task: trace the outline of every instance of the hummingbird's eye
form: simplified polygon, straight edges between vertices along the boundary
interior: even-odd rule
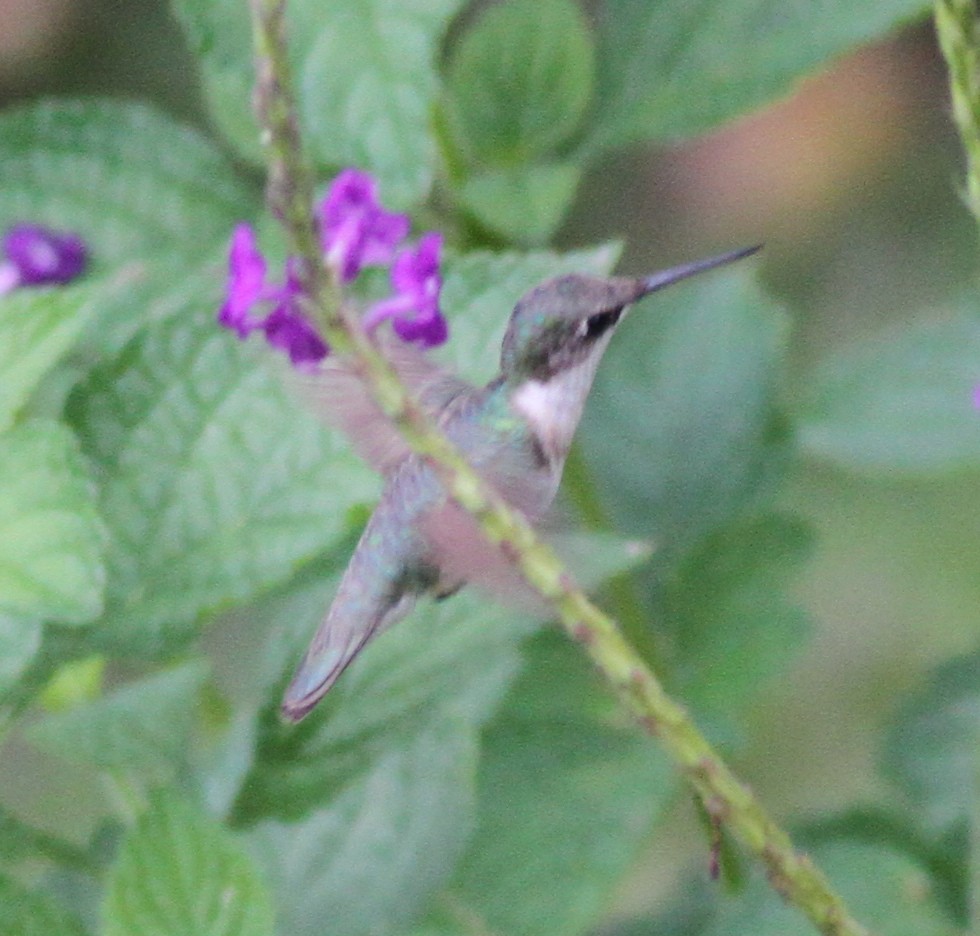
[[[596,339],[617,323],[622,313],[622,308],[617,308],[592,315],[580,322],[578,331],[581,338],[587,341]]]

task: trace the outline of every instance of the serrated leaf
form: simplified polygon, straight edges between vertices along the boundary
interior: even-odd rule
[[[84,930],[81,924],[47,895],[39,891],[31,891],[7,878],[0,876],[0,931],[7,936],[84,936]]]
[[[499,372],[499,355],[502,338],[515,303],[530,288],[552,277],[574,272],[608,275],[618,259],[619,245],[607,244],[590,249],[565,253],[540,252],[520,254],[476,252],[450,259],[446,266],[446,275],[441,301],[450,323],[451,339],[436,356],[474,384],[487,381]]]
[[[400,209],[422,201],[432,182],[435,158],[431,113],[436,93],[435,57],[444,29],[461,0],[361,0],[325,5],[315,0],[299,0],[288,7],[287,28],[298,97],[299,114],[314,160],[323,167],[353,165],[370,172],[379,179],[385,202]],[[217,124],[244,157],[256,160],[258,132],[248,108],[254,76],[247,9],[233,0],[175,0],[174,4],[202,63],[206,92]]]
[[[474,161],[486,165],[512,165],[550,155],[576,132],[590,101],[594,76],[594,53],[591,35],[579,5],[571,0],[509,0],[486,8],[478,20],[465,34],[451,57],[448,79],[449,109],[463,149]]]
[[[839,353],[814,375],[813,388],[801,414],[800,438],[805,448],[817,457],[863,473],[895,472],[931,475],[980,464],[980,416],[974,403],[980,356],[980,323],[974,298],[963,304],[966,310],[951,317],[910,328]]]
[[[480,769],[477,830],[449,889],[448,902],[466,917],[481,921],[487,931],[535,936],[558,936],[582,932],[596,919],[677,788],[666,757],[626,719],[619,721],[615,702],[604,692],[579,650],[558,633],[546,632],[533,639],[527,666],[499,714],[485,728]]]
[[[808,614],[789,599],[786,589],[811,551],[811,532],[801,521],[785,516],[769,516],[738,524],[714,534],[681,563],[665,588],[666,618],[674,652],[672,672],[683,687],[682,696],[695,708],[709,712],[713,717],[730,717],[760,686],[780,672],[802,646],[809,629]]]
[[[427,898],[447,880],[471,828],[476,741],[474,728],[462,718],[431,722],[426,730],[387,749],[369,770],[337,793],[329,803],[300,822],[290,824],[267,821],[251,832],[252,844],[275,888],[282,931],[295,936],[320,936],[328,920],[330,936],[363,936],[390,931],[412,919]]]
[[[889,730],[883,754],[884,769],[914,802],[918,814],[931,831],[941,832],[976,815],[980,789],[980,652],[947,662],[937,670],[929,684],[897,713]]]
[[[813,861],[826,873],[856,919],[880,936],[953,936],[958,931],[938,906],[928,872],[912,857],[890,847],[843,839],[822,844],[813,849]],[[780,936],[803,931],[807,926],[797,909],[787,904],[761,876],[757,874],[745,892],[730,897],[718,917],[700,932],[705,936]]]
[[[48,716],[30,726],[26,735],[32,743],[50,753],[68,760],[109,771],[133,771],[153,776],[174,768],[185,757],[187,745],[198,703],[198,695],[209,670],[205,661],[198,660],[130,683],[108,695],[87,704]]]
[[[15,221],[29,221],[78,232],[89,246],[91,276],[125,271],[130,286],[100,310],[97,330],[86,337],[99,349],[116,349],[144,322],[172,311],[172,292],[191,278],[205,256],[208,260],[236,221],[256,213],[258,198],[239,180],[227,159],[202,135],[145,106],[116,100],[50,100],[0,114],[0,162],[4,167],[4,184],[0,194],[0,230]]]
[[[543,165],[523,165],[511,168],[491,170],[475,175],[466,181],[459,193],[463,206],[485,227],[517,244],[539,245],[547,241],[561,222],[573,199],[581,177],[581,168],[569,163]]]
[[[203,814],[186,797],[170,790],[158,796],[123,842],[116,862],[110,873],[104,911],[104,936],[273,936],[273,914],[266,890],[253,864],[236,839]]]
[[[23,617],[0,613],[0,697],[8,691],[32,662],[41,646],[42,624],[38,618]]]
[[[745,271],[713,273],[656,295],[639,304],[617,331],[597,375],[577,441],[616,529],[654,542],[654,565],[661,570],[709,532],[733,518],[771,482],[784,463],[786,446],[776,402],[787,325],[783,313],[763,296]]]
[[[101,610],[105,575],[103,560],[104,530],[95,507],[92,484],[71,433],[57,422],[29,421],[5,434],[0,441],[0,613],[35,618],[53,618],[69,623],[86,623]]]
[[[0,303],[0,432],[8,428],[48,370],[72,347],[96,313],[100,294],[90,286],[82,285],[49,290],[23,290],[4,297]]]
[[[88,453],[101,471],[101,507],[110,530],[107,608],[94,633],[100,645],[115,652],[148,656],[169,652],[193,634],[195,620],[203,612],[253,597],[265,588],[287,579],[297,566],[332,544],[345,531],[345,514],[351,503],[370,497],[377,489],[377,480],[355,458],[338,435],[321,427],[266,366],[272,351],[259,344],[244,346],[214,324],[211,311],[219,302],[216,282],[195,306],[145,331],[116,362],[93,373],[72,399],[71,412]]]
[[[697,134],[787,93],[794,81],[831,59],[865,43],[880,39],[885,32],[922,13],[922,4],[911,0],[887,0],[871,4],[833,2],[788,6],[768,0],[745,0],[694,5],[678,0],[643,4],[633,0],[604,0],[599,36],[596,123],[590,146],[595,149],[648,139],[664,139]]]

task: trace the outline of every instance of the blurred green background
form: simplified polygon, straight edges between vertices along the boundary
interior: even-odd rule
[[[792,397],[804,393],[811,373],[830,352],[919,319],[930,319],[966,285],[975,269],[976,231],[957,193],[962,172],[958,141],[951,126],[944,71],[927,21],[849,56],[800,85],[792,96],[705,137],[671,148],[636,147],[592,169],[556,242],[565,248],[622,236],[627,245],[621,270],[642,272],[743,243],[763,242],[762,279],[793,315],[791,365],[786,384]],[[753,732],[742,770],[776,814],[796,820],[887,796],[875,774],[880,727],[935,662],[975,647],[980,623],[980,473],[919,480],[856,477],[815,462],[796,462],[782,505],[810,519],[818,534],[815,553],[798,578],[796,595],[818,622],[814,638],[782,679],[766,688],[753,707]],[[0,105],[50,94],[93,92],[152,99],[176,116],[202,123],[193,64],[162,0],[0,0]],[[622,913],[640,912],[669,886],[663,868],[681,869],[677,850],[704,840],[688,834],[694,810],[679,807],[670,834],[660,836],[619,897]]]

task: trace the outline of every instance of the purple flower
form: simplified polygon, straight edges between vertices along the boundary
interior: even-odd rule
[[[387,212],[379,204],[377,182],[369,174],[350,168],[341,172],[334,180],[324,200],[319,205],[322,245],[328,265],[344,283],[353,281],[364,266],[389,263],[393,259],[397,246],[407,235],[410,223],[406,215]]]
[[[329,352],[329,347],[306,316],[299,310],[299,300],[302,295],[302,286],[295,261],[292,257],[287,263],[287,277],[280,301],[262,323],[261,327],[269,344],[287,354],[293,365],[300,367],[317,363],[326,357]]]
[[[977,410],[980,410],[980,383],[974,384],[972,399],[974,408]]]
[[[262,330],[269,344],[287,354],[294,365],[299,366],[317,362],[327,355],[329,348],[300,309],[303,288],[295,261],[287,261],[286,283],[282,285],[266,282],[267,264],[257,245],[254,231],[249,224],[239,224],[234,231],[229,258],[229,273],[226,300],[218,314],[218,323],[236,332],[242,340],[256,330]],[[271,312],[262,313],[271,306]]]
[[[439,268],[439,258],[443,236],[437,232],[430,232],[422,237],[414,249],[410,248],[399,253],[391,272],[391,282],[396,294],[370,307],[364,319],[364,325],[367,330],[375,329],[382,321],[390,318],[395,331],[403,340],[420,344],[424,347],[433,347],[443,343],[448,338],[448,326],[439,309],[439,296],[442,284]]]
[[[255,308],[263,303],[279,299],[282,289],[266,283],[266,262],[257,245],[255,233],[251,226],[243,223],[236,226],[233,234],[229,256],[229,273],[227,287],[227,297],[218,314],[218,320],[220,324],[235,331],[243,339],[262,326],[263,319],[254,315]]]
[[[68,283],[83,272],[87,262],[87,251],[84,243],[78,235],[68,232],[59,232],[34,224],[20,223],[12,226],[3,237],[2,248],[7,262],[0,264],[0,295],[18,287]]]

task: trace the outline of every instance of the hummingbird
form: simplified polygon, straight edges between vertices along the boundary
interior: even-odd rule
[[[533,525],[539,523],[555,499],[569,449],[601,358],[626,312],[636,301],[671,284],[751,255],[759,245],[673,267],[644,277],[599,277],[582,274],[562,275],[532,288],[514,306],[502,342],[499,376],[479,388],[442,369],[414,347],[387,337],[378,339],[393,367],[437,426],[469,461],[474,470]],[[515,568],[498,547],[487,540],[471,516],[450,498],[432,466],[410,449],[350,368],[329,357],[308,380],[307,392],[329,420],[348,435],[360,455],[385,478],[384,490],[342,577],[332,603],[283,697],[282,715],[295,723],[310,712],[368,642],[407,614],[423,595],[446,599],[468,583],[502,595],[522,586]]]

